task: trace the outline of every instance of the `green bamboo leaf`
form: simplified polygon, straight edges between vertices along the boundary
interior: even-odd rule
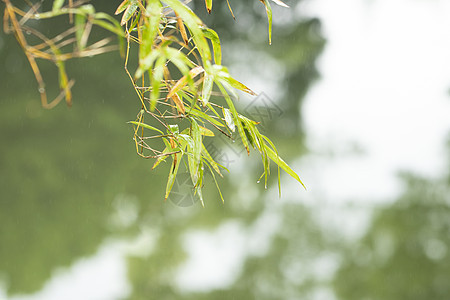
[[[165,161],[165,160],[167,157],[167,155],[162,155],[164,156],[159,156],[156,160],[153,166],[152,165],[152,170],[156,168],[161,162]],[[162,154],[165,154],[171,152],[171,149],[167,147],[163,150]]]
[[[152,51],[153,44],[156,37],[158,33],[158,27],[161,21],[162,6],[159,0],[150,0],[147,5],[146,10],[149,15],[149,18],[144,18],[145,20],[144,28],[142,32],[142,37],[140,40],[140,47],[139,58],[142,59],[148,56]]]
[[[232,77],[229,73],[227,68],[223,66],[219,65],[214,65],[213,64],[212,69],[215,75],[216,80],[220,80],[225,86],[229,86],[236,89],[240,90],[252,95],[256,95],[256,93],[242,83]]]
[[[188,150],[192,155],[188,156],[189,169],[192,181],[195,186],[198,183],[199,177],[199,167],[201,156],[202,145],[202,141],[201,132],[199,126],[195,120],[191,117],[191,136],[193,140],[193,147],[188,146]]]
[[[212,0],[205,0],[206,8],[209,14],[210,12],[211,14],[212,6]]]
[[[116,34],[118,38],[120,48],[120,52],[121,56],[124,56],[125,50],[125,44],[124,39],[125,35],[123,30],[119,22],[113,17],[108,14],[100,12],[99,13],[95,13],[93,23],[104,28],[105,29],[110,31],[111,32]],[[104,20],[109,21],[109,23],[107,22],[101,21]]]
[[[262,141],[262,145],[265,145],[264,140],[272,147],[275,151],[274,151],[278,158],[279,156],[275,146],[272,141],[265,136],[264,136],[260,134],[260,135],[263,139]],[[279,197],[281,197],[281,185],[280,170],[280,166],[281,165],[277,164],[277,175],[278,183]],[[269,148],[267,147],[265,147],[265,150]],[[266,156],[268,156],[266,150]],[[304,187],[303,183],[302,184]]]
[[[132,0],[130,4],[127,7],[122,17],[120,25],[121,24],[123,27],[133,15],[136,11],[139,6],[138,1],[139,0]]]
[[[163,134],[163,132],[157,128],[147,124],[135,121],[130,121],[126,123],[128,123],[133,124],[139,127],[141,127],[152,130],[156,131],[162,134]]]
[[[169,174],[167,183],[166,188],[165,199],[166,201],[168,197],[175,181],[179,166],[182,158],[182,154],[181,153],[177,153],[172,155],[173,161]]]
[[[232,100],[221,82],[216,82],[217,85],[221,91],[233,116],[233,120],[238,129],[239,134],[243,143],[243,145],[246,150],[248,155],[249,155],[249,145],[242,125],[240,121],[239,122],[238,114],[236,110]]]
[[[176,124],[172,125],[169,125],[169,129],[170,133],[176,136],[179,134],[179,126]]]
[[[76,30],[75,34],[77,42],[77,47],[79,51],[83,51],[85,47],[86,46],[82,44],[82,39],[84,32],[85,28],[85,24],[86,20],[85,16],[81,14],[76,14],[75,17],[75,26]]]
[[[193,116],[198,117],[196,118],[201,118],[219,127],[225,127],[225,125],[220,122],[216,119],[207,114],[200,110],[195,108],[192,108],[189,113]]]
[[[155,108],[160,94],[160,90],[161,82],[163,78],[165,62],[166,62],[166,58],[164,56],[160,56],[157,60],[155,64],[155,69],[154,67],[153,72],[149,72],[150,79],[151,83],[150,102],[151,104],[150,109],[153,111]]]
[[[233,132],[235,131],[235,124],[234,122],[232,113],[228,110],[230,109],[222,108],[223,113],[225,121],[230,130]]]
[[[272,10],[270,4],[268,0],[260,0],[264,5],[265,7],[268,19],[268,23],[269,29],[268,27],[269,35],[269,44],[271,44],[272,30]]]
[[[220,171],[218,163],[216,163],[209,153],[204,145],[202,143],[202,152],[203,156],[209,163],[220,176],[223,177]]]
[[[156,50],[155,48],[155,50],[151,52],[145,57],[141,60],[140,59],[139,67],[136,71],[135,75],[133,76],[137,79],[141,78],[142,74],[148,70],[152,67],[156,59],[161,55],[159,50]]]
[[[199,126],[201,134],[201,135],[205,136],[209,136],[211,137],[215,136],[213,132],[207,128],[203,127],[204,126]]]
[[[117,34],[120,39],[120,41],[124,34],[121,27],[120,26],[118,27],[108,22],[102,20],[96,19],[95,18],[92,22],[92,23],[101,27],[113,33]]]
[[[302,185],[306,190],[306,187],[301,180],[298,175],[298,174],[295,173],[282,158],[278,156],[278,154],[268,147],[265,147],[266,151],[269,158],[273,161],[286,172],[292,177],[302,184]]]
[[[204,72],[204,70],[201,66],[197,66],[190,70],[187,75],[184,76],[178,80],[178,81],[173,87],[168,94],[167,97],[168,98],[172,97],[172,95],[180,91],[187,83],[200,74]]]
[[[169,58],[172,63],[177,67],[184,76],[189,76],[189,71],[192,69],[190,69],[193,65],[191,60],[182,52],[174,48],[168,47],[167,46],[164,50],[165,55]]]
[[[115,15],[119,14],[124,11],[131,2],[131,0],[124,0],[117,8],[115,12]]]
[[[192,10],[179,0],[161,0],[170,6],[180,16],[187,27],[191,31],[191,35],[195,43],[202,58],[204,63],[211,60],[211,53],[208,44],[204,35],[201,29],[204,25],[203,23]]]
[[[188,149],[193,149],[195,144],[195,143],[193,139],[190,135],[182,133],[178,135],[178,139],[179,137],[182,141],[182,142],[186,143],[187,146],[188,144]]]
[[[217,181],[215,177],[214,173],[210,166],[205,162],[205,163],[209,169],[215,183],[217,189],[219,193],[220,197],[222,201],[222,203],[224,203],[224,199],[223,197]]]
[[[203,170],[201,167],[199,172],[200,174],[200,176],[198,182],[198,183],[195,187],[195,192],[198,196],[202,205],[203,209],[204,207],[204,203],[202,191],[202,186],[203,174]]]
[[[212,44],[214,55],[215,64],[220,65],[221,65],[222,59],[221,45],[219,37],[217,33],[213,30],[209,28],[202,28],[203,34],[204,34],[206,38],[210,39]]]
[[[54,0],[52,10],[54,12],[56,12],[61,9],[61,8],[64,4],[65,1],[63,0]]]
[[[214,76],[211,74],[205,74],[203,81],[202,97],[201,99],[204,106],[205,106],[208,104],[211,94],[213,86]]]

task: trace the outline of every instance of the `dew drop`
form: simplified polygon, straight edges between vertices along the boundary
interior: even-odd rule
[[[41,94],[45,92],[45,88],[42,88],[42,87],[38,89]]]
[[[260,180],[258,180],[257,183],[258,185],[260,182]]]

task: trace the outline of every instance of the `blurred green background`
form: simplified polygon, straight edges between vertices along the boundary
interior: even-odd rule
[[[25,294],[40,300],[39,293],[50,280],[83,258],[93,257],[106,242],[112,240],[127,244],[143,236],[155,242],[147,251],[122,251],[129,290],[117,297],[128,299],[447,299],[450,295],[450,220],[450,176],[430,178],[403,172],[404,190],[398,198],[373,207],[347,207],[333,211],[351,218],[363,214],[365,230],[361,236],[349,236],[344,228],[328,223],[320,206],[306,204],[303,200],[307,193],[287,177],[282,178],[283,199],[277,197],[276,176],[272,176],[269,191],[255,183],[261,171],[257,152],[248,159],[233,152],[227,152],[233,162],[232,173],[220,181],[225,200],[223,205],[213,186],[206,190],[206,207],[193,203],[162,200],[168,165],[151,172],[152,163],[135,155],[131,128],[126,122],[135,118],[140,106],[123,68],[122,58],[116,53],[72,61],[67,65],[70,76],[75,79],[73,107],[69,109],[63,103],[51,110],[41,109],[36,83],[25,56],[13,36],[2,33],[0,37],[0,288],[7,298]],[[257,76],[267,81],[267,90],[262,90],[272,101],[268,103],[282,112],[281,116],[270,118],[264,132],[271,137],[286,160],[292,162],[308,154],[304,139],[308,134],[303,125],[302,102],[311,84],[318,78],[317,60],[326,45],[319,18],[296,17],[295,10],[274,9],[274,17],[288,22],[275,22],[272,45],[268,47],[265,11],[259,1],[240,1],[232,4],[237,20],[233,22],[225,3],[215,3],[212,16],[205,13],[203,1],[193,1],[193,7],[205,22],[219,33],[224,48],[224,64],[231,66],[239,79],[251,81]],[[204,287],[196,281],[189,289],[189,279],[180,285],[180,270],[192,254],[189,240],[195,233],[208,234],[220,239],[236,241],[216,260],[203,259],[211,271],[226,268],[227,257],[238,255],[240,259],[228,281],[209,287],[207,278],[216,274],[206,274]],[[43,64],[42,68],[48,86],[56,93],[57,74],[51,64]],[[97,10],[113,13],[119,1],[92,1]],[[98,284],[95,289],[108,291],[112,287]],[[250,100],[243,99],[240,108],[245,110]],[[39,25],[44,34],[48,30],[45,23]],[[75,295],[67,295],[69,299],[80,299]]]

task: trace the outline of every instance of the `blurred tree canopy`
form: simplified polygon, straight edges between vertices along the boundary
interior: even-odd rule
[[[449,237],[450,229],[450,172],[441,178],[431,179],[405,172],[401,175],[405,184],[405,192],[392,204],[380,208],[375,212],[370,226],[364,237],[356,244],[346,245],[341,265],[334,278],[334,287],[340,299],[447,299],[450,295],[450,287],[448,283],[450,276],[450,241]],[[446,152],[450,154],[450,142]],[[446,164],[450,165],[450,159]]]

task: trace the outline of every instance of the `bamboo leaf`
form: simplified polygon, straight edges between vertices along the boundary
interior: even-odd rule
[[[152,51],[153,44],[158,32],[158,27],[160,23],[161,19],[162,6],[159,0],[150,0],[147,5],[146,10],[149,14],[149,18],[145,18],[144,28],[142,32],[142,37],[140,40],[141,44],[140,45],[140,51],[139,56],[140,60],[148,56]]]
[[[85,24],[86,20],[84,15],[80,14],[76,14],[75,17],[75,26],[76,30],[75,34],[77,42],[77,46],[79,51],[83,51],[85,45],[82,45],[82,39],[84,32],[85,28]]]
[[[174,102],[176,106],[178,112],[182,114],[185,114],[185,108],[184,104],[182,100],[178,95],[177,93],[174,93],[171,98]]]
[[[117,8],[115,12],[115,15],[119,14],[125,10],[129,4],[130,4],[131,0],[124,0]]]
[[[54,12],[56,12],[61,9],[61,8],[64,4],[65,1],[63,0],[54,0],[52,10]]]
[[[216,163],[209,153],[204,145],[202,143],[202,152],[203,156],[220,176],[222,177],[222,175],[220,171],[218,163]]]
[[[222,203],[224,203],[224,199],[223,197],[217,181],[215,177],[214,173],[209,165],[205,162],[205,163],[209,169],[215,183],[217,189],[219,193],[220,197],[222,201]],[[220,173],[219,174],[220,176]]]
[[[211,53],[208,44],[202,31],[200,27],[204,26],[204,24],[191,9],[179,0],[161,0],[168,4],[183,20],[183,21],[190,31],[194,41],[202,58],[204,63],[211,60]]]
[[[215,125],[219,127],[225,127],[225,125],[220,122],[216,119],[205,113],[197,109],[191,109],[189,113],[194,116],[200,118],[204,119]]]
[[[175,181],[179,166],[181,161],[182,155],[181,153],[176,153],[172,155],[173,159],[173,162],[170,170],[166,187],[165,200],[166,201],[169,195]]]
[[[203,105],[205,106],[208,104],[211,94],[213,86],[214,76],[211,74],[205,74],[203,81],[202,98],[201,97]]]
[[[210,136],[210,137],[214,136],[214,133],[210,130],[204,127],[199,125],[199,127],[201,135],[206,136]]]
[[[195,77],[203,72],[204,72],[204,70],[201,66],[197,66],[189,71],[189,74],[190,75],[186,76],[184,76],[178,80],[178,81],[173,87],[168,94],[167,97],[168,98],[172,97],[174,93],[176,93],[179,91],[187,84],[188,80],[188,76],[191,76],[189,77],[191,78],[195,78]]]
[[[212,9],[212,0],[205,0],[206,8],[208,13],[210,14]]]
[[[152,111],[155,109],[160,93],[160,90],[161,82],[163,78],[164,71],[164,67],[166,60],[165,56],[160,56],[157,60],[155,64],[155,68],[154,68],[152,73],[149,72],[151,84],[150,101],[151,105],[150,107]]]
[[[121,26],[124,26],[133,15],[136,11],[139,5],[137,0],[132,0],[132,1],[127,7],[122,17],[121,22]]]
[[[235,18],[235,17],[229,2],[229,0],[227,0],[227,4],[231,14],[233,18],[234,20]]]
[[[306,187],[301,180],[298,175],[298,174],[295,173],[282,158],[277,155],[273,150],[268,147],[264,148],[266,149],[268,157],[273,161],[287,173],[292,177],[302,184],[302,185],[306,190]]]
[[[270,4],[268,0],[260,0],[264,5],[265,6],[268,19],[268,23],[269,39],[269,44],[271,44],[272,28],[272,10]]]
[[[254,95],[258,95],[249,88],[237,80],[232,77],[229,73],[227,68],[220,65],[213,65],[213,72],[214,71],[216,76],[216,80],[221,80],[222,84],[226,83],[225,87],[226,86],[229,85],[229,86],[245,92],[249,94]]]
[[[222,59],[221,45],[219,37],[217,33],[213,30],[209,28],[202,28],[203,34],[204,34],[206,38],[210,39],[212,44],[214,55],[215,64],[220,65],[221,65]]]
[[[203,208],[204,206],[204,204],[202,190],[203,172],[203,168],[202,165],[199,169],[199,179],[196,185],[195,186],[195,194],[196,192],[201,202]]]
[[[271,0],[274,2],[279,5],[284,7],[288,8],[290,7],[283,2],[279,0]]]
[[[229,110],[230,109],[222,108],[223,113],[225,121],[230,130],[233,132],[235,131],[235,125],[232,114]]]
[[[126,123],[128,123],[133,124],[139,127],[141,127],[152,130],[156,131],[162,134],[163,134],[163,132],[157,128],[147,124],[135,121],[130,121]]]
[[[239,134],[243,143],[243,145],[246,150],[248,155],[249,155],[250,151],[249,153],[248,141],[245,134],[243,127],[240,121],[239,122],[238,114],[236,110],[232,100],[220,81],[219,83],[215,82],[221,91],[233,116],[233,120],[238,129]]]
[[[189,40],[188,39],[185,27],[182,20],[176,12],[175,13],[177,20],[177,26],[179,30],[185,44],[186,45],[188,45]]]
[[[161,162],[165,161],[165,160],[167,157],[167,155],[162,155],[164,156],[159,156],[156,160],[153,166],[152,165],[152,170],[156,168]],[[172,151],[170,149],[166,147],[163,151],[162,154],[166,154],[167,153]]]
[[[195,120],[191,117],[191,136],[194,143],[193,147],[188,146],[188,150],[193,156],[188,156],[188,160],[191,177],[193,184],[196,185],[199,179],[199,167],[201,155],[202,145],[202,139],[200,130],[199,126]]]

